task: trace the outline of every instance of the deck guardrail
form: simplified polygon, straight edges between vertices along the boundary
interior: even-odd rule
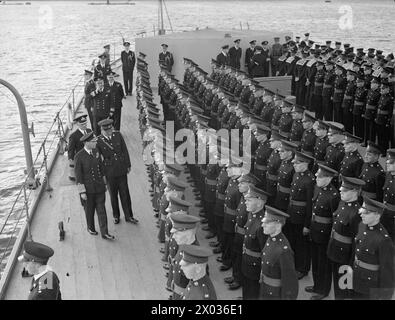
[[[23,229],[28,239],[32,239],[30,228],[31,217],[35,210],[41,197],[44,192],[49,192],[53,189],[50,184],[50,174],[56,158],[59,154],[63,154],[67,149],[67,132],[72,129],[72,119],[83,101],[84,95],[84,76],[81,76],[71,89],[69,94],[66,100],[55,114],[52,122],[42,141],[38,151],[34,158],[33,164],[30,170],[26,171],[26,177],[22,182],[9,211],[2,219],[2,223],[0,226],[0,256],[0,278],[1,280],[6,267],[7,261],[16,244],[19,232]],[[119,56],[111,64],[113,66],[120,62]],[[34,181],[30,178],[34,176]],[[34,134],[33,127],[31,132]]]

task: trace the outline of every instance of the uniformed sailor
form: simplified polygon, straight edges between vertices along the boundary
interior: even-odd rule
[[[92,78],[93,72],[89,70],[85,70],[84,74],[85,78],[85,82],[84,95],[85,95],[84,102],[86,110],[88,114],[91,126],[93,127],[93,118],[92,114],[93,108],[93,98],[95,94],[96,86],[95,82]]]
[[[123,73],[124,85],[125,94],[128,95],[132,95],[133,87],[133,74],[136,61],[135,53],[131,50],[130,49],[130,42],[125,41],[123,44],[124,48],[124,49],[121,54],[122,68]]]
[[[180,265],[180,262],[183,256],[183,245],[199,245],[196,236],[197,226],[201,219],[183,212],[178,213],[174,211],[171,215],[171,219],[173,223],[171,232],[170,253],[171,262],[172,266],[169,272],[172,272],[171,280],[172,278],[171,289],[173,290],[172,299],[175,300],[180,300],[188,284],[189,279],[185,277]]]
[[[103,158],[104,168],[110,195],[113,214],[115,224],[120,223],[120,214],[118,198],[118,195],[121,201],[122,207],[125,217],[125,221],[136,224],[138,220],[134,218],[128,185],[127,176],[131,169],[131,164],[128,150],[122,134],[118,131],[114,131],[113,124],[113,120],[109,119],[105,119],[99,122],[101,128],[102,134],[98,137],[97,148]]]
[[[302,123],[303,131],[301,139],[300,148],[302,152],[308,155],[313,156],[313,153],[317,137],[313,127],[316,120],[309,112],[305,111],[303,114]]]
[[[349,268],[353,265],[353,249],[355,242],[354,238],[358,231],[358,226],[361,220],[359,213],[360,205],[358,200],[361,188],[364,184],[364,181],[356,178],[348,177],[343,176],[340,191],[341,200],[338,207],[333,215],[333,224],[327,250],[328,257],[331,262],[335,300],[350,299],[352,293],[350,283],[340,282],[341,277],[347,272],[350,272]]]
[[[102,238],[109,240],[114,240],[114,237],[108,233],[107,220],[107,215],[105,205],[105,196],[106,186],[104,165],[102,161],[99,153],[96,148],[97,140],[92,131],[83,136],[80,141],[84,143],[84,148],[79,151],[75,157],[75,172],[77,185],[82,205],[84,206],[86,216],[88,232],[92,235],[96,235],[98,234],[95,228],[94,213],[97,212],[100,230]]]
[[[386,230],[380,222],[380,219],[386,207],[383,203],[364,197],[364,203],[360,209],[360,213],[362,221],[359,227],[358,232],[355,238],[355,255],[353,263],[353,271],[352,278],[354,294],[353,299],[374,300],[390,300],[394,292],[394,245]]]
[[[294,100],[293,100],[288,97],[283,101],[283,102],[281,106],[282,115],[281,116],[278,123],[279,129],[279,133],[289,139],[291,131],[293,120],[291,113],[293,105],[294,105]]]
[[[216,60],[220,66],[225,66],[229,65],[229,56],[228,52],[229,48],[229,45],[223,45],[221,48],[221,52],[217,55]]]
[[[238,70],[240,69],[240,62],[242,54],[242,50],[240,47],[240,39],[236,39],[235,41],[234,39],[234,46],[229,49],[229,65],[234,68]]]
[[[380,82],[378,77],[372,77],[370,84],[370,88],[368,92],[364,114],[365,128],[364,139],[364,143],[367,144],[368,140],[372,141],[376,141],[376,127],[375,120],[377,112],[377,109],[380,98]],[[382,150],[383,153],[386,150]]]
[[[360,175],[363,163],[363,160],[358,150],[359,143],[361,142],[361,139],[345,131],[345,139],[343,140],[344,150],[345,154],[340,165],[339,174],[350,177],[359,177]]]
[[[280,210],[285,211],[288,209],[292,181],[294,173],[294,167],[292,163],[297,147],[294,143],[285,140],[281,140],[281,146],[279,149],[279,155],[281,160],[281,164],[278,171],[277,187],[276,198],[275,196],[274,206]]]
[[[344,92],[343,100],[341,105],[342,111],[339,111],[339,116],[340,118],[338,122],[343,123],[346,131],[352,134],[353,132],[353,119],[354,99],[356,88],[356,79],[357,73],[352,70],[347,70],[347,83]]]
[[[332,279],[331,263],[327,255],[327,249],[333,222],[333,214],[338,207],[340,199],[340,195],[337,189],[332,182],[333,178],[339,174],[336,171],[322,164],[318,164],[319,169],[316,175],[316,189],[314,193],[313,200],[312,218],[310,227],[311,249],[313,285],[305,288],[305,292],[313,293],[311,300],[320,300],[329,295],[331,287]]]
[[[385,183],[383,189],[384,194],[383,195],[383,201],[385,205],[386,203],[386,208],[381,218],[381,222],[386,229],[390,236],[393,241],[395,241],[395,177],[394,179],[395,173],[395,149],[387,149],[386,172],[386,176]]]
[[[269,194],[263,190],[259,189],[254,186],[250,186],[248,193],[245,195],[246,207],[248,212],[248,219],[245,225],[245,233],[243,246],[242,267],[242,294],[243,300],[256,300],[259,296],[259,283],[261,268],[261,253],[268,235],[264,235],[261,225],[261,221],[264,216],[264,208],[268,198]]]
[[[74,118],[74,122],[77,126],[77,128],[69,137],[68,151],[69,167],[69,179],[75,182],[74,164],[74,160],[75,156],[85,145],[80,141],[81,137],[87,133],[93,131],[87,127],[87,114],[79,114]]]
[[[334,84],[336,76],[334,69],[334,63],[331,59],[327,59],[325,63],[325,74],[323,82],[322,93],[322,106],[324,119],[327,121],[333,121],[333,103],[332,99],[334,88]]]
[[[282,232],[282,228],[290,216],[274,207],[266,206],[264,218],[262,220],[262,225],[263,233],[268,237],[261,254],[260,293],[259,298],[263,300],[297,300],[299,285],[294,263],[294,255],[290,244],[285,236]]]
[[[364,120],[363,115],[365,108],[367,97],[368,90],[366,89],[365,82],[365,76],[358,73],[357,77],[356,88],[354,97],[353,120],[353,126],[355,135],[359,137],[364,138],[365,128],[365,124]]]
[[[264,58],[264,77],[268,77],[269,76],[269,72],[271,59],[271,53],[270,49],[268,45],[268,40],[267,42],[266,40],[261,43],[262,47],[262,54]]]
[[[333,85],[333,93],[332,97],[334,116],[333,121],[342,123],[342,111],[341,107],[344,95],[344,93],[347,83],[347,81],[344,75],[346,71],[346,70],[342,65],[338,64],[336,64],[335,73],[336,76]]]
[[[118,76],[116,73],[112,72],[107,75],[108,84],[107,85],[107,89],[109,93],[110,97],[110,108],[109,117],[113,119],[114,125],[115,130],[120,131],[121,119],[122,101],[125,95],[121,83],[114,80],[114,77]]]
[[[266,56],[263,52],[263,48],[260,46],[256,46],[255,49],[254,54],[251,59],[251,75],[253,78],[265,76],[267,60],[266,62]]]
[[[106,63],[106,59],[107,59],[105,54],[102,54],[97,57],[101,59],[100,60],[99,62],[96,66],[94,70],[94,78],[99,78],[99,77],[103,78],[106,83],[107,79],[107,75],[112,71],[110,65]]]
[[[271,74],[272,76],[276,76],[277,75],[277,71],[279,71],[279,63],[278,59],[283,55],[283,47],[280,43],[280,38],[278,37],[274,37],[274,44],[272,45],[270,57],[271,65]]]
[[[111,48],[110,44],[106,44],[108,45],[103,46],[104,51],[103,54],[105,57],[105,63],[108,65],[110,65],[110,48]]]
[[[269,200],[269,204],[273,204],[276,197],[277,191],[277,187],[279,170],[282,161],[280,157],[279,150],[281,146],[281,141],[284,137],[277,132],[273,130],[269,141],[270,143],[270,148],[273,150],[270,155],[267,162],[266,184],[265,191],[271,194]]]
[[[162,44],[162,51],[159,55],[159,64],[165,66],[167,71],[168,71],[171,73],[174,62],[173,54],[171,52],[167,51],[168,47],[168,45],[166,44]]]
[[[315,108],[315,114],[316,118],[322,120],[324,115],[324,111],[322,102],[323,98],[322,99],[323,90],[326,74],[325,69],[324,71],[325,61],[322,59],[317,59],[316,66],[315,64],[316,72],[314,75],[313,82],[313,89],[311,93],[311,106]],[[328,88],[328,83],[326,83],[326,88]],[[324,106],[328,108],[328,105]]]
[[[328,140],[330,145],[328,147],[326,151],[325,160],[325,165],[337,171],[340,171],[341,164],[344,157],[344,148],[342,143],[344,139],[343,125],[335,122],[333,123],[329,123]]]
[[[180,263],[180,266],[185,275],[190,280],[184,292],[182,299],[187,300],[216,300],[217,298],[214,286],[206,271],[207,267],[208,259],[211,254],[207,249],[198,246],[190,245],[185,245],[183,248],[183,257]]]
[[[253,131],[259,144],[255,152],[255,160],[253,170],[254,175],[260,180],[260,185],[257,185],[259,188],[266,189],[266,176],[268,168],[267,167],[269,158],[273,150],[270,145],[269,136],[270,132],[270,128],[262,125],[258,125]]]
[[[46,245],[38,242],[30,241],[26,241],[23,246],[23,254],[18,259],[19,261],[24,263],[25,268],[29,274],[33,276],[28,300],[62,300],[60,289],[59,280],[56,274],[48,264],[48,259],[54,255],[54,250]]]
[[[383,188],[385,180],[385,173],[382,167],[379,163],[379,158],[382,153],[378,145],[368,140],[368,145],[365,151],[365,154],[363,158],[364,161],[359,178],[363,180],[365,184],[362,188],[362,195],[378,201],[383,201]]]
[[[252,61],[252,57],[253,57],[255,52],[256,40],[249,41],[250,47],[246,49],[245,58],[245,67],[248,72],[248,74],[251,78],[252,76],[252,66],[253,68]]]
[[[377,110],[377,114],[375,119],[377,136],[378,138],[378,144],[383,151],[388,150],[390,140],[392,135],[391,129],[391,120],[393,116],[394,103],[394,99],[391,95],[390,90],[390,83],[386,80],[381,80],[381,95],[378,104]]]
[[[314,163],[314,158],[300,152],[296,151],[295,156],[291,163],[293,172],[292,182],[289,186],[290,189],[287,212],[290,216],[287,221],[284,227],[284,233],[290,243],[295,255],[295,268],[299,280],[309,273],[311,261],[309,236],[312,211],[313,191],[315,182],[314,177],[309,168]]]
[[[304,129],[302,121],[304,110],[304,108],[298,105],[294,105],[291,111],[291,115],[293,120],[292,123],[289,140],[295,144],[300,148],[301,144],[302,137],[304,133]]]
[[[313,154],[312,156],[316,159],[316,163],[323,163],[325,160],[326,152],[329,145],[329,141],[328,136],[329,125],[326,123],[322,121],[318,121],[315,129],[315,133],[316,137]],[[315,172],[319,169],[317,168],[313,171]]]
[[[93,102],[92,117],[93,119],[92,128],[96,135],[100,135],[100,126],[97,124],[102,120],[108,118],[110,114],[110,105],[111,101],[110,98],[110,94],[107,88],[105,87],[103,78],[99,77],[100,78],[96,78],[96,90],[92,93],[93,97]]]

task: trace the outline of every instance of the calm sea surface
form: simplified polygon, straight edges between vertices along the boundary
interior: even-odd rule
[[[36,136],[31,138],[34,158],[45,135],[52,123],[56,112],[65,101],[72,87],[81,76],[83,70],[102,49],[102,46],[108,43],[115,47],[117,57],[122,49],[121,34],[129,40],[133,40],[135,34],[144,30],[151,31],[157,22],[157,1],[137,1],[135,6],[92,6],[84,2],[32,2],[31,6],[21,5],[0,6],[0,77],[12,83],[21,93],[26,104],[29,122],[34,121]],[[172,26],[175,31],[209,27],[220,29],[247,28],[258,30],[264,29],[293,31],[295,35],[302,35],[309,30],[312,39],[317,41],[334,40],[349,42],[355,47],[370,47],[379,48],[387,52],[395,51],[395,4],[394,0],[372,1],[341,1],[333,0],[330,4],[320,0],[299,1],[167,1],[167,9],[171,19]],[[8,213],[23,180],[25,163],[18,111],[16,103],[6,88],[0,86],[0,230],[3,223],[1,222]],[[10,219],[17,219],[16,215]]]

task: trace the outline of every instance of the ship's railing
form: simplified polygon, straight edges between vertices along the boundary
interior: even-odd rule
[[[24,226],[27,239],[32,239],[32,235],[30,229],[31,215],[36,209],[39,201],[43,193],[52,191],[50,180],[50,173],[55,162],[57,156],[64,153],[67,149],[67,142],[66,140],[68,131],[72,129],[72,120],[83,101],[85,83],[82,75],[71,89],[66,100],[55,114],[52,122],[45,134],[38,151],[34,158],[33,165],[26,173],[26,177],[22,183],[17,193],[8,213],[1,219],[0,232],[0,278],[1,280],[8,258],[11,254],[16,243],[19,239],[18,234]],[[113,67],[119,63],[120,59],[118,58],[111,63]],[[32,126],[32,132],[34,136],[34,130]],[[31,176],[35,177],[32,182]]]

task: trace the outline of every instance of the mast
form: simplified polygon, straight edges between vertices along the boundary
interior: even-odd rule
[[[161,35],[165,34],[164,24],[163,13],[163,1],[165,0],[159,0],[159,13],[158,30],[158,34]]]

